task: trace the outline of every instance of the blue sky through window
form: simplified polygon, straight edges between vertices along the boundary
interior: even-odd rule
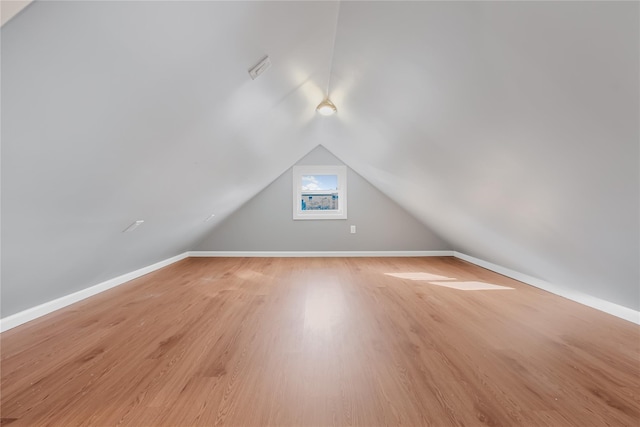
[[[316,191],[337,190],[338,184],[338,179],[337,175],[302,175],[302,191]]]

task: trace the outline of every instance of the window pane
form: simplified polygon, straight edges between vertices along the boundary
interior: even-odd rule
[[[302,193],[301,210],[305,211],[314,210],[338,210],[338,193],[336,192],[334,193],[318,194],[316,193],[312,194],[308,194]]]
[[[302,191],[317,191],[338,190],[338,175],[302,175]]]

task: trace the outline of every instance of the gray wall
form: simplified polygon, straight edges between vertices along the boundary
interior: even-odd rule
[[[292,220],[292,169],[287,171],[223,222],[197,246],[197,250],[238,251],[335,251],[352,250],[356,251],[387,250],[449,250],[451,246],[356,173],[347,167],[348,201],[348,220]],[[341,165],[344,164],[321,145],[299,161],[296,165]],[[350,225],[356,225],[357,234],[350,234]]]

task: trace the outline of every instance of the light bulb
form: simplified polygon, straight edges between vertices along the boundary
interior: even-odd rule
[[[337,112],[337,108],[328,98],[324,100],[317,106],[316,111],[320,114],[324,116],[329,116]]]

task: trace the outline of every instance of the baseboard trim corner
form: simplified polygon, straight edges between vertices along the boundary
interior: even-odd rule
[[[470,256],[460,252],[454,251],[455,257],[492,271],[554,294],[625,320],[640,325],[640,312],[584,293],[550,283],[541,279],[536,278],[481,259]]]
[[[454,256],[454,251],[446,250],[441,251],[193,251],[189,252],[189,257],[424,257],[447,256]]]
[[[108,280],[90,287],[39,305],[0,319],[0,332],[4,332],[18,326],[80,301],[137,278],[184,259],[190,255],[187,251],[183,253],[139,269]]]

